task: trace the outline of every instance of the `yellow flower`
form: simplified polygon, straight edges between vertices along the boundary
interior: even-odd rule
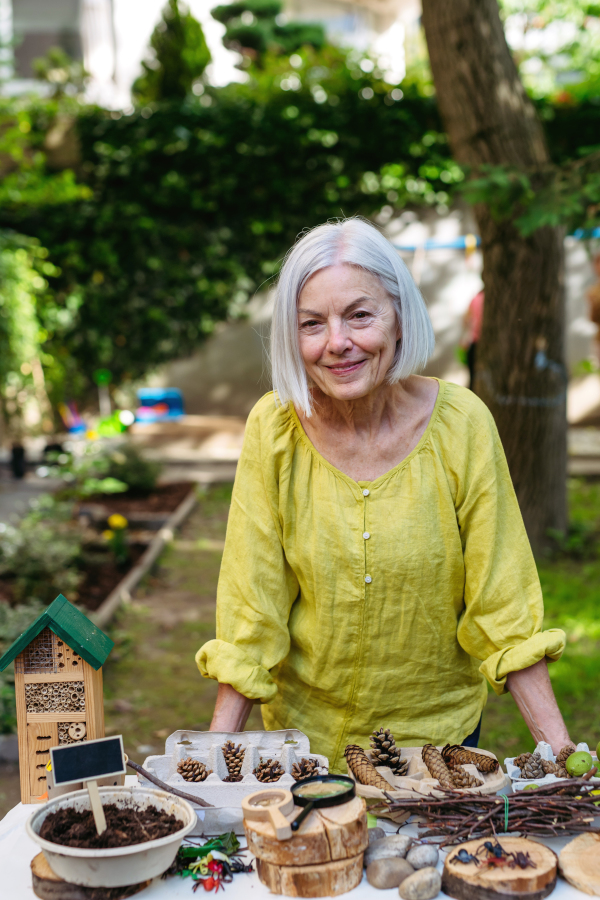
[[[102,536],[106,541],[110,541],[114,536],[114,532],[111,530],[106,530],[102,532]]]
[[[121,530],[125,529],[128,525],[128,520],[121,514],[116,513],[111,515],[108,519],[108,523],[110,527],[114,530]]]

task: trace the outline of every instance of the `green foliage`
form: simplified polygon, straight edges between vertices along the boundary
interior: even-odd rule
[[[34,601],[12,606],[7,603],[0,603],[0,657],[12,644],[32,623],[40,615],[44,608],[44,604]],[[12,665],[0,675],[0,734],[10,734],[16,729],[16,715],[14,685],[14,668]]]
[[[266,53],[290,55],[303,47],[310,46],[318,50],[324,46],[326,41],[324,28],[318,23],[290,22],[282,21],[283,4],[278,0],[236,0],[236,2],[214,8],[211,13],[216,20],[227,26],[223,41],[224,45],[252,58],[256,63],[261,64]]]
[[[466,181],[461,189],[466,199],[471,203],[486,203],[497,220],[512,218],[522,234],[527,237],[540,227],[549,226],[565,226],[570,232],[577,228],[590,229],[600,225],[600,151],[578,160],[559,166],[553,165],[529,171],[500,166],[482,166],[474,179]]]
[[[192,351],[214,328],[215,322],[242,313],[249,296],[277,271],[282,256],[302,229],[339,215],[374,214],[384,205],[398,208],[415,201],[446,209],[450,187],[464,176],[450,156],[433,97],[423,97],[416,85],[390,86],[369,58],[328,47],[319,52],[306,48],[292,61],[282,56],[266,56],[263,70],[253,69],[248,83],[206,89],[202,96],[117,118],[98,110],[85,110],[78,122],[83,161],[80,170],[90,197],[76,202],[44,207],[27,204],[0,210],[0,221],[39,237],[62,273],[52,281],[68,322],[51,327],[43,350],[54,359],[64,352],[90,382],[96,368],[110,368],[116,384],[145,374],[151,366]]]
[[[64,453],[54,454],[53,465],[48,467],[48,476],[61,479],[64,485],[58,493],[61,498],[70,500],[83,499],[94,495],[119,493],[129,490],[141,494],[148,494],[154,489],[161,468],[159,464],[146,459],[134,445],[127,442],[97,441],[87,445],[82,453]]]
[[[109,452],[109,476],[125,483],[129,491],[141,494],[149,494],[155,489],[161,469],[160,463],[147,459],[133,443],[123,442]]]
[[[32,67],[37,78],[51,85],[53,91],[52,96],[57,99],[61,98],[64,94],[79,95],[83,93],[88,75],[81,62],[74,60],[60,47],[51,47],[45,56],[34,60]]]
[[[184,5],[177,0],[169,0],[163,11],[162,19],[153,32],[150,43],[151,57],[142,63],[143,73],[133,85],[133,95],[139,103],[149,103],[170,100],[183,100],[191,90],[194,84],[200,80],[211,57],[201,26]]]
[[[56,501],[51,495],[43,495],[32,503],[31,511],[15,526],[4,524],[0,552],[0,577],[10,580],[15,600],[19,602],[35,600],[47,604],[61,592],[67,596],[76,590],[82,578],[76,568],[81,552],[81,541],[77,529],[72,521],[72,507],[70,503]]]
[[[7,231],[0,231],[0,398],[8,430],[17,438],[24,429],[23,417],[27,404],[39,402],[33,377],[34,367],[39,367],[41,344],[47,336],[40,322],[39,309],[48,299],[48,276],[58,276],[59,272],[47,259],[48,253],[37,240]]]
[[[600,94],[600,3],[583,0],[500,0],[508,36],[513,48],[523,82],[533,97],[553,96],[560,102],[580,101]]]

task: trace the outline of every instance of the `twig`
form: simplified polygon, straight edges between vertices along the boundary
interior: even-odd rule
[[[181,791],[162,781],[138,764],[128,758],[127,765],[133,769],[139,774],[163,790],[184,799],[193,804],[203,807],[213,807],[213,805],[195,796]]]

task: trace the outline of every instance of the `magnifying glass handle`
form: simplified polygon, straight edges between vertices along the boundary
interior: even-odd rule
[[[314,802],[309,802],[303,809],[299,815],[295,818],[291,824],[292,831],[297,831],[304,820],[305,820],[312,810],[314,806]]]

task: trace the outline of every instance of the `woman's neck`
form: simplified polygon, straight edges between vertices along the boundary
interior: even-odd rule
[[[312,390],[313,404],[313,415],[309,418],[301,416],[303,423],[318,429],[320,425],[338,431],[344,431],[358,435],[367,435],[380,432],[382,428],[393,427],[406,413],[413,399],[413,392],[408,384],[397,383],[392,385],[382,385],[368,396],[354,400],[341,400],[328,396],[317,388]]]

